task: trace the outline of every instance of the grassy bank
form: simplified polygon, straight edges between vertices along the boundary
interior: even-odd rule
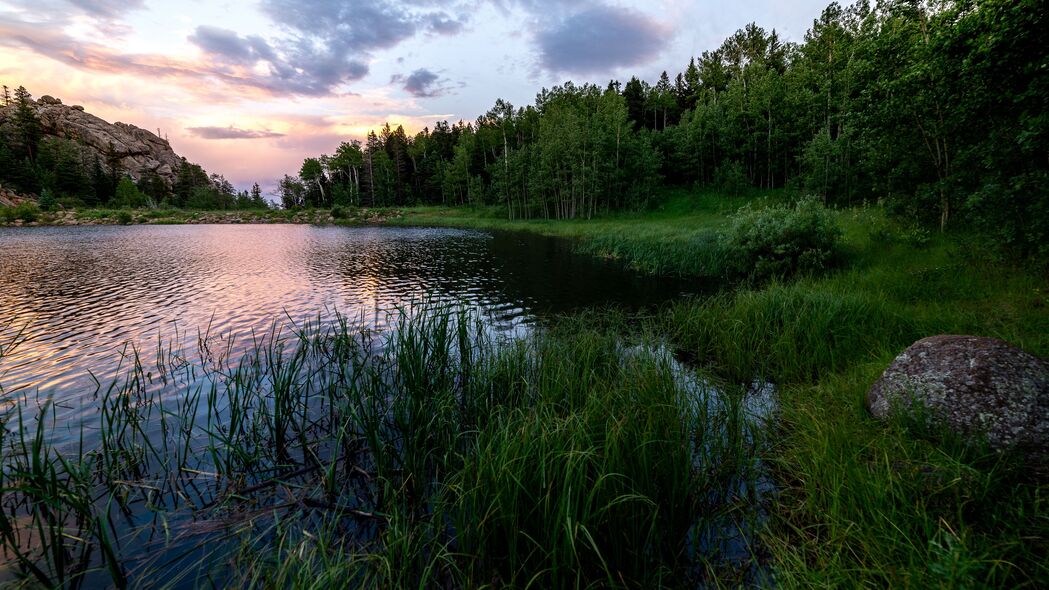
[[[784,199],[784,195],[772,193],[755,197],[722,197],[715,193],[694,194],[686,191],[670,191],[662,207],[643,213],[619,213],[588,220],[559,221],[555,220],[507,220],[503,208],[477,209],[422,207],[404,209],[401,216],[388,222],[397,225],[443,226],[495,230],[526,231],[575,240],[578,250],[603,258],[620,261],[645,273],[687,276],[715,276],[720,272],[721,260],[713,239],[713,232],[724,225],[728,215],[749,202],[774,202]]]
[[[781,405],[771,455],[780,489],[764,540],[772,554],[777,582],[787,587],[977,587],[1044,586],[1049,580],[1049,486],[1031,477],[1019,458],[990,453],[908,424],[882,424],[871,420],[864,406],[865,393],[896,354],[921,337],[947,332],[999,337],[1043,357],[1049,356],[1049,281],[1042,270],[1002,262],[961,235],[931,233],[888,218],[878,207],[834,212],[843,233],[844,260],[837,270],[785,283],[744,284],[714,297],[681,302],[662,312],[655,329],[697,364],[735,383],[761,376],[779,384]],[[707,195],[694,198],[679,194],[661,211],[583,222],[507,222],[479,212],[436,210],[408,211],[403,222],[528,230],[578,239],[582,250],[605,255],[650,272],[706,274],[719,263],[701,250],[729,225],[728,215],[740,202]]]

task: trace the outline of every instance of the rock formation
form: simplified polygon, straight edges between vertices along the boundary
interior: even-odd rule
[[[1000,340],[982,337],[941,335],[919,340],[897,357],[868,392],[867,406],[873,416],[882,420],[895,411],[909,411],[923,406],[929,417],[966,436],[984,436],[994,449],[1019,448],[1036,457],[1049,458],[1049,363]]]
[[[169,186],[173,183],[182,160],[172,149],[168,141],[148,131],[129,124],[119,122],[111,124],[98,117],[86,112],[81,105],[65,106],[60,99],[49,96],[43,96],[32,105],[40,121],[44,136],[64,138],[76,142],[88,160],[96,156],[105,167],[112,161],[117,161],[122,171],[136,180],[151,172],[161,177]],[[15,105],[0,108],[0,125],[13,116]]]

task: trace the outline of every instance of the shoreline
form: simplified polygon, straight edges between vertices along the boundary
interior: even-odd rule
[[[380,225],[404,216],[401,210],[360,208],[336,211],[324,209],[287,211],[283,210],[194,211],[176,210],[105,210],[97,209],[50,212],[37,212],[31,215],[29,222],[23,217],[8,221],[0,217],[0,228],[25,227],[66,227],[104,225],[195,225],[199,224],[236,225],[256,224],[261,225],[283,224],[298,225]]]

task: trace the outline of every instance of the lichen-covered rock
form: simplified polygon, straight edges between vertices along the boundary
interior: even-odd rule
[[[1015,447],[1042,458],[1049,458],[1049,363],[1003,341],[984,337],[940,335],[919,340],[896,358],[867,393],[867,407],[874,417],[884,419],[894,411],[924,406],[931,418],[966,436],[984,436],[992,447],[1002,449]]]
[[[69,139],[79,144],[86,162],[95,157],[106,167],[111,160],[117,160],[122,170],[136,180],[149,173],[154,173],[163,178],[170,187],[173,183],[182,160],[172,149],[168,141],[148,131],[129,124],[119,122],[111,124],[96,116],[86,112],[83,107],[78,105],[70,106],[62,104],[62,100],[49,96],[43,96],[32,105],[40,121],[44,135]],[[13,115],[15,106],[0,108],[0,125]]]

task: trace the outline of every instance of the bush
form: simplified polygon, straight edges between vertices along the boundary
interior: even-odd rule
[[[26,202],[14,207],[0,208],[0,218],[6,222],[10,223],[17,220],[21,220],[26,223],[30,223],[36,221],[40,212],[39,208],[34,204]]]
[[[344,207],[336,206],[331,209],[331,215],[333,219],[344,219],[349,217],[348,213]]]
[[[64,210],[72,210],[85,207],[85,202],[81,199],[76,197],[67,196],[57,199],[57,207]]]
[[[733,218],[731,226],[722,239],[730,273],[754,281],[762,281],[774,278],[784,278],[801,273],[812,273],[828,268],[839,254],[839,243],[843,233],[828,210],[815,198],[808,197],[792,205],[776,205],[760,209],[742,208]]]
[[[129,224],[133,221],[133,217],[131,213],[125,210],[121,210],[116,214],[116,218],[119,223],[125,225]]]
[[[1016,258],[1044,263],[1049,257],[1049,173],[1035,172],[994,183],[988,183],[975,193],[971,194],[964,205],[964,212],[968,220],[979,233],[981,246],[988,250],[1002,251]]]
[[[734,197],[746,192],[750,185],[745,173],[743,167],[739,162],[731,161],[723,164],[716,169],[714,175],[714,181],[718,188]]]

